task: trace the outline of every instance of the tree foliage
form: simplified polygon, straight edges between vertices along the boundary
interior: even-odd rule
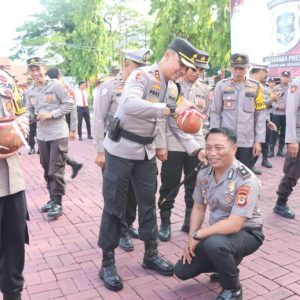
[[[210,65],[213,67],[227,67],[230,56],[230,6],[229,1],[219,0],[164,0],[151,0],[151,9],[150,13],[155,16],[155,21],[151,33],[151,47],[155,53],[155,59],[159,59],[172,39],[177,36],[185,38],[198,48],[204,50],[210,54]]]

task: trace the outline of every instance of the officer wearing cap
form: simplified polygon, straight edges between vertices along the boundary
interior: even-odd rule
[[[28,73],[33,80],[33,85],[26,91],[26,105],[31,114],[37,118],[37,137],[41,164],[44,170],[44,177],[46,181],[50,197],[49,203],[41,207],[41,212],[48,212],[49,218],[56,218],[62,215],[62,197],[65,193],[65,184],[64,177],[66,160],[68,149],[68,144],[69,130],[66,122],[65,115],[71,112],[75,107],[73,99],[71,95],[67,93],[62,85],[58,80],[46,79],[46,68],[41,58],[35,57],[27,60],[28,69]]]
[[[223,80],[217,83],[214,95],[212,102],[212,106],[210,118],[210,128],[216,128],[225,127],[231,129],[237,134],[238,138],[237,142],[238,146],[236,153],[236,158],[251,169],[253,166],[253,156],[259,156],[261,152],[261,143],[265,142],[266,121],[265,104],[262,90],[259,83],[251,79],[246,79],[246,74],[249,64],[249,60],[248,55],[236,53],[231,55],[231,65],[232,77]]]
[[[143,48],[135,50],[124,50],[124,59],[122,69],[117,75],[116,78],[108,80],[101,85],[99,90],[95,97],[94,106],[94,132],[96,140],[96,145],[97,155],[95,159],[96,164],[104,171],[105,157],[103,142],[109,124],[112,120],[117,109],[124,86],[125,82],[134,69],[146,65],[151,54],[151,50],[146,48]],[[120,247],[126,251],[133,251],[134,245],[130,237],[138,238],[138,232],[132,225],[136,218],[136,214],[137,202],[134,193],[133,187],[130,181],[128,189],[126,208],[125,217],[122,218],[121,229],[121,237],[119,243]]]
[[[277,96],[277,101],[273,102],[272,121],[276,124],[278,131],[271,132],[269,144],[269,157],[274,157],[274,150],[275,146],[278,136],[279,131],[279,144],[277,154],[277,156],[284,157],[285,155],[284,151],[283,151],[285,143],[286,118],[286,106],[287,92],[289,88],[290,71],[283,71],[281,74],[280,83],[274,87],[273,91]]]
[[[173,132],[183,144],[187,152],[192,155],[202,155],[199,145],[192,137],[178,129],[174,115],[195,106],[186,101],[181,101],[180,106],[175,105],[180,94],[174,81],[184,75],[189,67],[195,68],[194,61],[197,51],[188,41],[180,38],[175,38],[168,48],[159,62],[147,67],[139,68],[133,71],[126,81],[114,119],[104,139],[103,145],[105,149],[105,169],[103,175],[103,185],[104,207],[102,215],[100,232],[98,244],[102,249],[103,253],[102,265],[99,275],[104,281],[106,287],[115,291],[123,288],[123,283],[116,270],[115,264],[114,249],[118,246],[122,219],[125,209],[129,183],[132,182],[138,204],[139,214],[139,238],[145,242],[145,252],[142,267],[155,270],[164,276],[172,275],[175,267],[159,254],[157,248],[157,239],[158,235],[155,202],[157,168],[155,155],[160,149],[155,150],[154,139],[161,124],[167,121],[168,126],[172,127]]]
[[[26,201],[25,186],[21,170],[19,154],[16,151],[9,154],[0,153],[0,252],[0,289],[3,294],[3,300],[21,300],[21,293],[24,283],[23,272],[25,260],[25,243],[28,243],[28,234],[26,220],[28,215]],[[25,109],[18,104],[13,92],[16,87],[13,79],[11,75],[5,71],[0,69],[0,121],[3,126],[6,119],[16,118],[16,122],[25,136],[28,134],[28,117]],[[1,141],[0,143],[0,150],[2,150]],[[1,135],[1,139],[7,138]]]
[[[156,138],[156,148],[162,148],[166,145],[168,152],[166,158],[161,158],[163,162],[161,170],[161,186],[159,192],[160,194],[158,202],[158,206],[160,210],[161,223],[159,231],[159,239],[162,241],[169,241],[171,238],[171,211],[174,206],[175,199],[178,193],[179,188],[177,188],[180,182],[183,170],[185,177],[185,205],[186,203],[184,223],[181,228],[182,231],[189,232],[189,228],[190,216],[193,205],[192,195],[194,188],[197,174],[193,170],[199,162],[197,156],[189,156],[168,127],[166,127],[165,134],[161,139]],[[209,87],[202,81],[201,77],[205,69],[209,69],[208,62],[209,54],[199,49],[195,58],[195,63],[196,69],[190,68],[183,77],[177,80],[181,87],[181,95],[188,101],[193,102],[202,113],[207,112],[209,105]],[[200,147],[204,147],[204,140],[202,128],[194,136]]]
[[[239,271],[238,266],[244,257],[256,251],[262,244],[264,237],[262,230],[262,217],[258,207],[258,202],[260,191],[260,182],[250,170],[234,157],[238,147],[236,133],[226,128],[212,128],[206,136],[206,153],[210,166],[203,169],[198,173],[193,198],[195,202],[193,207],[188,241],[181,258],[175,266],[175,275],[183,281],[192,278],[202,273],[218,272],[218,280],[222,289],[216,300],[238,300],[243,299],[242,292],[242,287],[239,280]],[[208,226],[202,226],[208,206],[210,213]]]
[[[278,198],[275,206],[273,212],[285,218],[291,219],[295,218],[295,214],[287,205],[288,199],[297,183],[300,176],[300,150],[299,152],[300,141],[300,79],[298,78],[291,83],[287,93],[286,110],[286,123],[285,142],[287,145],[287,156],[286,156],[283,169],[284,175],[279,184],[277,191]]]

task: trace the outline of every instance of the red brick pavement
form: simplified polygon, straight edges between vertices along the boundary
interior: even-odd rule
[[[71,168],[66,169],[67,188],[64,200],[64,215],[55,221],[48,221],[46,215],[39,211],[40,206],[46,202],[48,197],[44,182],[42,169],[39,163],[38,155],[26,155],[21,156],[27,187],[27,198],[30,217],[29,227],[31,242],[26,251],[25,284],[23,300],[66,299],[70,300],[93,299],[124,299],[128,300],[143,299],[170,299],[209,300],[215,298],[220,289],[218,284],[209,282],[207,275],[201,275],[193,279],[183,282],[171,277],[163,277],[152,271],[144,270],[141,266],[143,255],[143,243],[134,239],[135,248],[133,252],[127,253],[118,248],[116,257],[118,270],[124,281],[124,289],[117,293],[108,291],[98,277],[101,255],[97,243],[100,217],[103,206],[103,200],[101,192],[102,176],[100,170],[94,163],[95,150],[90,140],[83,140],[70,143],[70,156],[75,159],[84,163],[84,167],[75,179],[70,179]],[[260,206],[264,214],[266,239],[264,245],[256,253],[245,258],[241,266],[241,277],[244,290],[244,299],[270,299],[274,300],[287,299],[293,300],[300,299],[300,219],[299,184],[290,200],[290,207],[297,212],[296,220],[287,220],[274,215],[272,211],[276,197],[275,191],[282,174],[282,166],[284,159],[276,157],[270,160],[274,165],[273,169],[260,168],[265,172],[260,176],[263,185]],[[175,264],[187,239],[187,235],[179,231],[183,219],[184,211],[183,191],[181,189],[172,216],[172,241],[167,243],[160,243],[159,250]]]

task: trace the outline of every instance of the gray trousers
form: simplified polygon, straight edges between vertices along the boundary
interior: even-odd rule
[[[143,160],[133,160],[117,157],[105,152],[105,169],[103,175],[103,187],[104,207],[102,215],[98,244],[105,251],[114,249],[118,246],[121,232],[121,224],[127,203],[128,195],[128,189],[131,181],[138,204],[139,228],[139,238],[142,240],[156,240],[158,235],[156,215],[156,201],[155,197],[157,186],[157,168],[155,156],[149,160],[146,158]]]
[[[66,161],[68,149],[68,138],[62,138],[56,140],[48,141],[44,141],[38,140],[38,144],[40,156],[40,161],[42,166],[44,170],[44,176],[50,196],[61,196],[65,194],[65,188],[66,184],[64,178]]]

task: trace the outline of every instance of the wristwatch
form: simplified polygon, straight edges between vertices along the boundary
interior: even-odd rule
[[[197,231],[193,231],[192,233],[192,237],[193,239],[198,241],[202,239],[200,237],[197,233]]]
[[[170,110],[170,114],[175,114],[175,113],[177,106],[175,103],[167,103],[167,106]]]

